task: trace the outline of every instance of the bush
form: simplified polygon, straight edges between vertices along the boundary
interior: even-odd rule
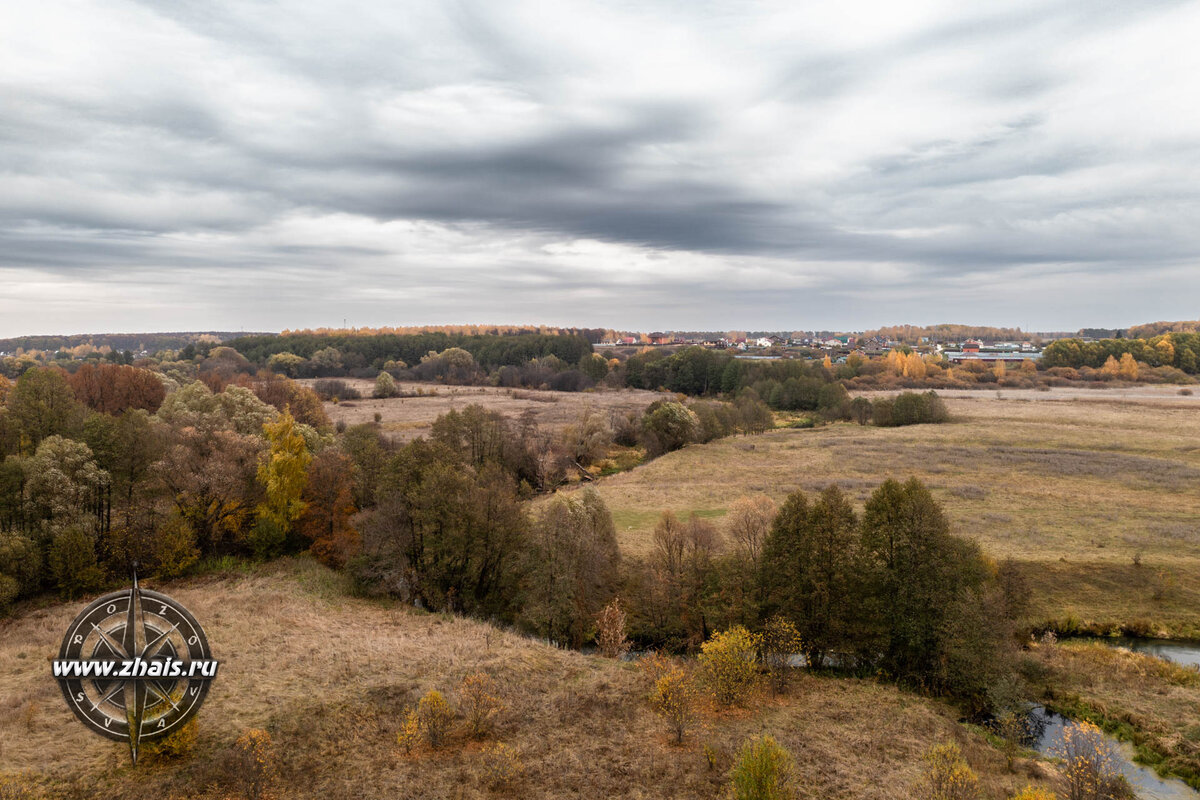
[[[760,646],[763,662],[768,672],[772,692],[781,693],[786,690],[788,680],[791,670],[791,657],[802,650],[801,636],[794,624],[780,615],[775,615],[767,621],[760,636]]]
[[[717,702],[723,705],[741,704],[752,689],[757,676],[756,661],[758,638],[742,626],[736,626],[722,633],[717,633],[701,646],[699,660],[704,682]]]
[[[268,800],[275,796],[274,788],[278,778],[278,770],[271,736],[267,731],[260,729],[250,729],[241,735],[235,743],[229,771],[241,792],[248,800]]]
[[[524,767],[517,750],[503,743],[496,743],[486,747],[482,752],[482,763],[483,781],[491,790],[496,791],[511,789],[518,783],[523,775]]]
[[[191,525],[180,516],[171,516],[160,529],[155,548],[155,558],[158,565],[155,573],[162,578],[174,578],[183,575],[198,559],[200,554],[196,544],[196,535]]]
[[[747,741],[742,748],[729,775],[733,800],[785,800],[794,796],[791,787],[793,767],[791,755],[771,735],[763,735]]]
[[[696,693],[694,683],[689,675],[680,667],[674,667],[657,677],[650,698],[651,706],[667,723],[676,743],[681,743],[695,718],[696,710]]]
[[[17,599],[20,593],[20,585],[16,579],[4,574],[0,573],[0,611],[5,610],[11,603]]]
[[[695,414],[680,403],[656,401],[647,410],[643,417],[642,426],[643,442],[649,456],[653,457],[677,450],[696,439],[699,430],[699,422]]]
[[[421,737],[421,731],[420,720],[415,710],[410,710],[406,716],[405,721],[397,735],[397,743],[401,748],[405,755],[410,755],[418,743]]]
[[[465,677],[460,686],[460,706],[467,719],[469,737],[479,738],[489,733],[494,725],[495,719],[505,708],[504,702],[498,697],[495,681],[486,673],[475,673]]]
[[[930,748],[923,758],[925,765],[923,774],[914,796],[921,800],[974,800],[979,797],[978,777],[964,759],[958,746],[952,743],[947,743]]]
[[[41,555],[37,546],[30,538],[14,533],[0,535],[0,573],[17,580],[20,595],[26,595],[34,593],[40,588],[42,579],[42,564]]]
[[[260,517],[247,536],[247,541],[256,558],[263,560],[268,560],[278,556],[282,553],[286,540],[286,532],[278,523],[265,517]]]
[[[1010,800],[1057,800],[1055,793],[1046,789],[1029,785],[1017,793],[1011,796]]]
[[[929,391],[924,393],[904,392],[893,398],[882,398],[875,401],[872,406],[872,416],[875,425],[883,427],[945,422],[948,418],[948,413],[944,403],[935,392]]]
[[[597,614],[597,633],[596,637],[597,645],[602,655],[609,658],[619,659],[624,657],[630,649],[630,644],[626,634],[626,615],[621,606],[619,598],[615,598]]]
[[[388,372],[380,372],[376,379],[373,393],[373,397],[378,398],[391,398],[397,396],[399,392],[394,379]]]
[[[431,690],[419,700],[416,714],[421,731],[426,741],[432,749],[437,749],[445,743],[454,714],[452,708],[439,691]]]
[[[144,754],[165,759],[181,759],[191,755],[195,745],[198,733],[198,719],[194,717],[181,727],[165,737],[146,741],[142,748]]]
[[[1090,722],[1080,722],[1067,724],[1063,730],[1061,743],[1051,753],[1063,761],[1062,771],[1067,796],[1073,800],[1107,800],[1111,798],[1127,796],[1124,778],[1120,775],[1112,749],[1098,727]]]
[[[322,401],[333,401],[357,399],[361,399],[361,393],[342,380],[328,379],[314,381],[313,389]]]
[[[48,556],[49,567],[62,595],[70,599],[82,593],[86,593],[100,586],[104,579],[104,573],[97,563],[93,537],[78,526],[70,526],[53,536]]]

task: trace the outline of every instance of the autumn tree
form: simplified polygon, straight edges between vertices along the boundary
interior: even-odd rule
[[[265,424],[263,430],[269,446],[258,466],[257,479],[264,489],[265,499],[256,509],[260,525],[264,524],[277,534],[280,545],[304,511],[306,504],[302,496],[307,484],[307,469],[313,458],[302,435],[298,432],[295,420],[286,410],[276,421]]]
[[[623,657],[629,652],[630,644],[626,634],[627,617],[619,598],[615,597],[596,615],[596,638],[598,650],[606,657],[618,659]]]
[[[693,724],[697,715],[698,695],[694,680],[682,667],[673,666],[661,673],[655,681],[649,698],[652,709],[667,723],[676,744],[680,744]]]
[[[351,517],[357,511],[354,499],[355,464],[350,457],[334,448],[327,448],[316,455],[309,464],[306,484],[301,498],[305,508],[298,522],[300,535],[309,543],[310,552],[320,561],[334,568],[341,568],[359,549],[359,536],[351,524]]]
[[[714,559],[722,545],[719,534],[711,524],[695,516],[683,522],[670,511],[664,512],[654,530],[653,543],[640,611],[647,616],[649,625],[656,637],[676,647],[686,643],[694,647],[708,637],[709,627],[703,602],[706,586],[713,575]]]
[[[573,496],[556,496],[543,509],[532,532],[527,573],[527,601],[523,616],[537,632],[554,640],[578,647],[590,637],[596,615],[614,596],[618,585],[620,557],[611,516],[599,495],[592,489],[586,488]]]
[[[757,636],[740,625],[723,632],[716,633],[702,645],[698,659],[703,684],[709,689],[717,703],[728,706],[744,702],[757,679],[757,657],[759,641]]]
[[[56,435],[73,436],[82,424],[84,408],[77,402],[63,370],[47,367],[31,369],[22,374],[9,393],[6,403],[6,422],[16,434],[18,451],[24,454],[33,453],[45,438]]]
[[[769,533],[778,508],[774,500],[764,494],[739,497],[730,504],[726,517],[726,530],[729,541],[753,568],[757,572],[760,562],[763,547]]]
[[[172,431],[162,457],[153,465],[153,472],[168,491],[180,514],[196,531],[198,545],[202,553],[230,552],[238,546],[259,501],[261,488],[256,479],[258,465],[265,442],[260,436],[247,435],[226,429],[203,429],[186,427]]]
[[[774,522],[765,544],[759,577],[765,612],[781,614],[797,626],[803,641],[803,651],[811,666],[822,667],[828,653],[848,643],[857,614],[856,585],[859,568],[857,520],[846,498],[835,484],[823,491],[816,502],[811,505],[800,490],[789,495]]]
[[[759,636],[759,642],[763,664],[767,669],[772,692],[777,694],[785,691],[791,672],[792,658],[798,653],[803,651],[803,640],[796,626],[783,616],[775,615],[765,622]]]
[[[166,394],[162,380],[155,374],[147,370],[125,365],[105,364],[98,365],[84,364],[67,379],[76,399],[95,411],[115,415],[131,409],[139,409],[152,413],[157,411]]]
[[[864,591],[867,607],[863,616],[875,627],[874,643],[863,642],[866,649],[883,653],[882,666],[896,677],[931,684],[937,681],[939,663],[946,651],[945,621],[965,592],[977,590],[986,578],[986,570],[977,545],[952,535],[944,512],[925,485],[914,478],[903,484],[888,479],[867,501],[862,524]]]

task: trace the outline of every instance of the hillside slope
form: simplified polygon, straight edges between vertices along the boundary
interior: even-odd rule
[[[1001,756],[956,722],[950,707],[869,682],[802,676],[786,700],[758,699],[747,709],[704,717],[702,727],[681,748],[670,744],[663,725],[645,704],[642,674],[632,665],[554,648],[473,621],[346,597],[339,577],[310,562],[297,560],[160,587],[188,606],[203,623],[222,666],[200,718],[199,740],[191,757],[171,762],[149,760],[132,769],[125,748],[91,735],[68,714],[47,663],[80,603],[55,604],[0,623],[0,771],[43,786],[54,796],[104,796],[109,798],[240,797],[221,758],[242,730],[261,726],[273,735],[280,768],[279,796],[290,798],[469,798],[495,796],[482,781],[483,755],[480,743],[467,743],[459,733],[443,751],[402,756],[394,740],[405,711],[429,688],[439,688],[452,698],[462,676],[481,669],[496,678],[508,707],[494,737],[519,750],[525,775],[510,794],[522,797],[719,797],[730,759],[747,736],[768,730],[795,754],[801,785],[816,798],[905,798],[920,769],[920,756],[931,744],[956,739],[994,797],[1028,781],[1028,774],[1006,774]],[[717,768],[710,768],[704,745],[716,754]]]

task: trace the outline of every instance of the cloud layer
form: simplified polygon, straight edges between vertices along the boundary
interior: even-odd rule
[[[0,333],[291,327],[471,321],[543,322],[642,328],[855,328],[895,322],[956,320],[1055,329],[1195,316],[1200,289],[1200,101],[1199,2],[818,3],[701,1],[684,3],[346,2],[64,0],[50,5],[7,4],[0,13]]]

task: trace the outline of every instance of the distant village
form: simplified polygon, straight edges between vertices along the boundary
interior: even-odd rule
[[[937,341],[923,336],[915,346],[879,336],[862,337],[851,334],[839,335],[826,335],[814,333],[794,333],[787,337],[777,335],[751,336],[692,336],[667,332],[619,336],[599,342],[597,347],[617,347],[640,346],[662,347],[699,346],[712,349],[735,350],[750,358],[782,358],[810,356],[814,352],[824,352],[835,363],[843,363],[854,353],[867,357],[884,357],[892,350],[902,348],[920,353],[939,356],[953,363],[980,361],[986,363],[1036,361],[1042,357],[1042,348],[1031,341],[987,341],[976,339],[957,341]]]

